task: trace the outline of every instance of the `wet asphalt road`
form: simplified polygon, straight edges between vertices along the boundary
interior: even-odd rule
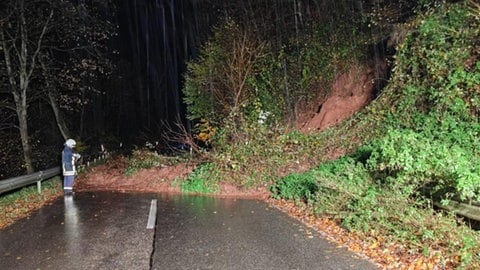
[[[99,193],[80,193],[69,199],[60,198],[53,203],[32,214],[28,219],[21,220],[0,232],[0,269],[186,269],[379,269],[371,263],[325,240],[321,236],[285,214],[260,201],[225,199],[197,196],[145,194]],[[157,200],[156,222],[153,229],[147,229],[151,204],[153,199]]]

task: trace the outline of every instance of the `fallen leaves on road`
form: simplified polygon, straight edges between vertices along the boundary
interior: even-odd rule
[[[374,231],[369,239],[365,239],[339,226],[339,221],[327,218],[318,218],[309,212],[307,208],[303,208],[291,201],[270,199],[268,201],[271,205],[295,218],[318,232],[330,241],[337,244],[339,248],[344,247],[371,260],[378,266],[383,269],[423,270],[455,269],[455,265],[458,265],[458,260],[452,259],[449,265],[439,265],[441,252],[431,252],[431,256],[427,257],[412,252],[400,243],[387,245],[385,243],[380,235],[376,236]]]
[[[33,194],[23,199],[19,199],[14,202],[7,205],[1,205],[0,216],[0,229],[6,228],[8,226],[18,220],[27,217],[34,211],[41,208],[45,205],[50,203],[56,198],[62,194],[59,188],[59,192],[44,192],[40,194]]]

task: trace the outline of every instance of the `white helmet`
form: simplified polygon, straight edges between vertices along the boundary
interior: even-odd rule
[[[75,140],[71,139],[68,139],[65,143],[66,146],[72,148],[73,148],[77,145],[76,144]]]

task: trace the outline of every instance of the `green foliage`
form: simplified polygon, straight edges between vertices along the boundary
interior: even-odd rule
[[[144,150],[137,150],[133,151],[132,155],[129,159],[128,166],[125,171],[126,176],[130,176],[136,173],[141,169],[149,169],[154,167],[160,165],[160,157],[156,152],[152,152]]]
[[[383,134],[371,144],[374,149],[370,163],[371,169],[380,172],[386,178],[401,185],[410,185],[411,190],[430,183],[438,189],[456,190],[455,195],[463,199],[478,199],[480,194],[480,185],[473,179],[478,179],[479,143],[478,137],[480,130],[478,119],[478,86],[480,82],[479,58],[475,51],[478,45],[476,39],[480,33],[478,16],[474,16],[468,3],[445,5],[417,20],[417,30],[410,33],[403,44],[398,47],[396,70],[385,96],[372,106],[366,117],[377,122],[378,128],[384,130]]]
[[[128,176],[134,175],[136,173],[141,169],[148,169],[161,166],[162,165],[173,165],[177,164],[183,160],[183,157],[171,157],[159,155],[158,153],[143,149],[134,150],[131,156],[128,161],[128,165],[124,172]]]
[[[278,180],[271,188],[274,198],[301,200],[314,204],[318,212],[324,212],[339,217],[349,201],[359,203],[359,199],[364,197],[371,182],[371,178],[360,161],[362,154],[354,156],[347,156],[335,161],[327,162],[315,169],[303,174],[291,174]],[[354,206],[353,202],[350,206]]]
[[[245,114],[247,123],[256,123],[264,117],[263,124],[271,125],[274,124],[283,118],[287,109],[287,102],[283,93],[284,89],[284,84],[282,81],[282,60],[279,55],[272,52],[266,54],[255,63],[255,74],[248,78],[247,82],[254,90],[254,94],[245,106]]]
[[[183,91],[185,96],[184,101],[188,107],[188,116],[191,120],[198,119],[208,119],[213,122],[220,122],[220,116],[217,115],[215,108],[219,107],[213,94],[214,80],[214,76],[219,72],[216,63],[220,61],[219,56],[222,52],[221,49],[212,42],[210,42],[205,46],[199,59],[188,63],[188,74],[185,81],[185,86]]]
[[[204,119],[212,123],[234,122],[238,119],[242,119],[244,109],[251,97],[255,95],[254,90],[248,82],[255,72],[255,62],[263,56],[265,43],[260,41],[256,36],[230,19],[215,29],[213,38],[204,46],[197,61],[189,63],[184,93],[190,119]]]
[[[281,146],[276,141],[277,133],[272,130],[268,130],[259,125],[244,125],[240,132],[242,136],[241,140],[236,140],[230,143],[226,143],[216,149],[219,151],[215,154],[216,165],[219,171],[224,175],[225,180],[240,186],[256,186],[260,184],[260,181],[267,181],[268,175],[272,172],[269,170],[274,170],[278,168],[278,164],[282,154]],[[284,159],[289,159],[286,155]]]
[[[261,125],[253,124],[243,126],[240,132],[242,135],[241,139],[220,145],[216,149],[212,154],[212,158],[215,162],[214,165],[224,180],[239,186],[254,187],[264,186],[272,184],[276,179],[280,172],[296,171],[297,167],[307,167],[317,163],[326,157],[317,153],[323,150],[325,138],[321,139],[315,135],[311,135],[303,134],[297,131],[287,132],[283,129],[279,127],[267,128]]]
[[[419,20],[418,30],[408,35],[405,43],[400,46],[397,55],[397,64],[394,83],[398,94],[398,102],[396,114],[405,114],[411,117],[420,110],[424,112],[434,112],[440,115],[451,114],[461,117],[470,115],[468,111],[478,110],[472,90],[479,80],[478,69],[476,65],[478,58],[474,56],[476,37],[480,34],[480,30],[476,27],[479,19],[468,12],[465,5],[445,5],[438,12]]]
[[[216,178],[213,174],[212,165],[211,163],[205,163],[198,165],[196,169],[189,175],[187,179],[181,182],[181,191],[188,193],[203,193],[201,194],[215,193],[218,188],[215,183],[216,183]]]
[[[417,132],[409,129],[399,130],[390,130],[386,136],[372,144],[372,155],[368,162],[370,170],[381,173],[382,177],[387,178],[391,183],[404,189],[417,189],[427,184],[431,183],[438,188],[448,189],[455,188],[462,199],[479,199],[480,183],[474,180],[479,178],[479,160],[477,150],[471,146],[477,144],[479,131],[478,126],[461,126],[454,121],[455,130],[446,128],[428,129],[428,124],[424,130]],[[449,125],[448,120],[444,121],[443,125]]]
[[[312,33],[306,33],[303,37],[301,50],[300,53],[301,65],[295,68],[301,69],[301,74],[298,79],[300,83],[299,88],[305,91],[310,90],[312,86],[318,87],[318,85],[328,85],[339,74],[343,72],[353,64],[363,61],[365,57],[364,45],[372,42],[366,33],[362,33],[358,28],[340,21],[336,24],[331,24],[319,25],[314,29]],[[323,89],[324,92],[330,89]]]
[[[275,198],[301,200],[310,204],[313,210],[317,215],[328,216],[341,220],[344,227],[374,241],[380,236],[384,244],[401,242],[411,252],[422,253],[427,256],[431,256],[440,248],[451,257],[460,256],[464,265],[471,265],[472,255],[478,253],[478,247],[468,244],[478,240],[479,235],[473,232],[466,227],[457,225],[453,216],[445,216],[441,213],[434,213],[429,201],[421,197],[408,181],[415,182],[415,179],[394,179],[391,172],[378,171],[378,167],[372,165],[377,158],[379,148],[384,146],[377,145],[361,148],[351,155],[327,162],[314,169],[302,174],[292,174],[279,180],[272,188]],[[414,141],[420,139],[409,131],[400,137]],[[441,240],[448,236],[449,244],[445,247]],[[412,154],[400,154],[399,159],[403,158]],[[392,165],[392,170],[398,170],[398,165]],[[400,138],[393,143],[398,145]],[[393,151],[385,150],[393,155]]]
[[[281,179],[277,183],[270,187],[270,191],[272,192],[274,198],[281,198],[285,199],[290,200],[311,202],[314,198],[315,193],[319,190],[315,178],[310,174],[306,173],[304,174],[291,174]]]

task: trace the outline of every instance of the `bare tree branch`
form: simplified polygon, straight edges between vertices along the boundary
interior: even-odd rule
[[[35,67],[36,59],[37,58],[39,53],[42,46],[42,44],[43,38],[47,30],[49,23],[51,20],[53,16],[53,8],[50,12],[49,16],[45,23],[39,38],[38,37],[37,45],[36,49],[32,57],[31,69],[30,70],[28,73],[28,78],[27,76],[28,80],[31,76]]]
[[[16,111],[16,109],[13,105],[12,107],[12,103],[6,99],[5,99],[1,101],[0,102],[0,106],[1,108],[5,108],[10,110],[14,112]]]

